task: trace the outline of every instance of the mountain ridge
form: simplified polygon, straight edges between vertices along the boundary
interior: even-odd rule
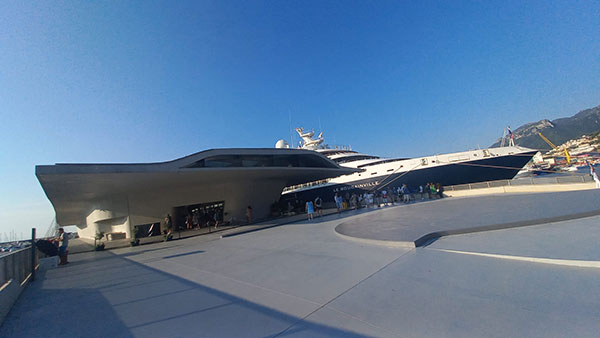
[[[600,105],[592,108],[582,110],[570,117],[558,118],[554,120],[543,119],[536,122],[527,123],[512,131],[514,140],[517,145],[534,149],[547,150],[552,148],[537,134],[541,132],[545,136],[553,143],[558,146],[569,140],[578,138],[584,135],[594,133],[600,131]],[[502,138],[500,138],[490,147],[497,147],[501,145]]]

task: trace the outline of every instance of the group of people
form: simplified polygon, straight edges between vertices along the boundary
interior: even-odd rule
[[[204,227],[214,227],[216,230],[223,221],[223,210],[216,209],[210,210],[205,210],[197,208],[185,216],[185,229],[189,230]],[[162,228],[161,230],[166,241],[173,239],[173,232],[174,228],[181,229],[181,225],[174,226],[172,216],[168,213],[161,224]]]
[[[354,193],[346,193],[345,197],[337,193],[334,194],[333,201],[338,213],[346,209],[356,209],[364,207],[376,207],[392,205],[396,202],[409,203],[419,196],[423,200],[426,198],[430,199],[437,198],[443,198],[444,187],[439,183],[427,183],[419,186],[417,191],[412,192],[405,183],[397,187],[390,187],[360,194]],[[322,201],[319,196],[313,201],[309,201],[305,202],[305,210],[309,220],[313,219],[315,212],[322,217]],[[288,202],[289,209],[292,205]]]
[[[439,198],[443,198],[444,187],[439,183],[427,183],[425,187],[420,186],[419,189],[420,189],[421,199],[424,199],[424,195],[427,194],[428,198],[431,199],[436,197]]]
[[[185,219],[185,226],[187,230],[191,229],[205,227],[209,227],[214,226],[216,230],[223,220],[223,211],[218,209],[209,209],[205,210],[201,208],[195,208],[192,213],[187,215]]]
[[[313,214],[316,213],[320,216],[323,216],[322,211],[322,205],[323,203],[321,198],[320,197],[316,197],[314,201],[307,201],[305,204],[305,212],[306,210],[308,216],[308,220],[312,220],[313,218]]]
[[[422,200],[426,197],[429,199],[438,198],[443,198],[444,187],[439,183],[427,183],[425,186],[421,185],[414,192],[405,184],[387,189],[376,190],[372,192],[361,194],[357,196],[358,203],[354,203],[357,194],[353,194],[350,198],[351,204],[353,208],[360,207],[367,207],[393,204],[396,202],[409,203],[417,198],[417,194]]]
[[[405,203],[409,203],[419,197],[422,201],[426,198],[430,199],[437,198],[443,198],[444,187],[439,183],[435,183],[431,182],[424,185],[419,185],[418,190],[414,191],[414,192],[409,189],[406,184],[404,184],[397,188],[397,193],[398,199]]]

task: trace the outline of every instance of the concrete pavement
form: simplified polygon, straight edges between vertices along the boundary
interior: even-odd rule
[[[522,226],[596,215],[600,215],[600,190],[595,190],[489,195],[473,197],[448,198],[387,208],[378,212],[366,214],[346,220],[336,227],[336,231],[342,235],[364,240],[382,241],[384,245],[404,244],[406,245],[426,243],[428,239],[434,239],[443,235]]]
[[[303,221],[225,238],[215,234],[143,246],[71,255],[71,264],[44,272],[26,289],[0,329],[0,336],[127,337],[333,337],[364,336],[387,337],[562,337],[566,336],[595,337],[600,330],[600,268],[587,268],[514,260],[510,257],[545,258],[594,262],[600,260],[600,236],[598,216],[518,228],[443,237],[425,247],[413,248],[388,247],[347,240],[334,232],[338,224],[397,210],[385,208],[368,214],[331,215],[311,222]],[[421,204],[433,223],[448,222],[441,213],[440,200]],[[499,200],[482,203],[487,218],[499,218],[513,210],[494,208]],[[476,199],[457,198],[455,208],[469,208]],[[532,201],[527,207],[535,214],[541,213]],[[497,257],[474,255],[481,253],[497,254]],[[548,199],[562,199],[558,194]]]

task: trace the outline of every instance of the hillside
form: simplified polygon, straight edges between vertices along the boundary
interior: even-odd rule
[[[523,125],[513,130],[514,140],[517,145],[535,149],[545,150],[549,150],[551,147],[541,139],[538,133],[540,132],[557,146],[569,140],[578,138],[586,134],[592,134],[600,131],[600,104],[599,106],[581,111],[571,117],[557,119],[550,121],[546,119]],[[502,139],[498,139],[491,147],[496,147],[500,145]]]

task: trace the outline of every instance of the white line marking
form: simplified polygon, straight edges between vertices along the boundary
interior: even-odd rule
[[[497,254],[493,254],[473,252],[442,249],[429,249],[432,250],[453,253],[470,255],[486,257],[492,258],[512,260],[529,262],[536,263],[549,264],[565,266],[577,267],[590,268],[595,268],[600,269],[600,261],[576,260],[543,258],[522,256],[503,255]]]

